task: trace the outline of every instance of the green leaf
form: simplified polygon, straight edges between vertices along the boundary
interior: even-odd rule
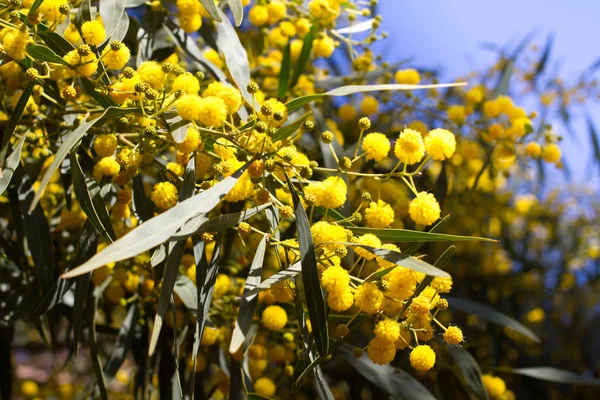
[[[64,59],[57,55],[54,51],[49,48],[47,46],[31,44],[27,46],[27,53],[37,61],[54,63],[61,64],[67,66],[71,66]]]
[[[73,313],[73,346],[71,352],[77,356],[79,340],[83,324],[83,314],[86,303],[87,293],[91,278],[91,272],[78,277],[75,281],[75,287]],[[97,250],[98,236],[97,232],[89,220],[86,220],[84,223],[78,245],[76,261],[75,266],[89,259]]]
[[[594,156],[597,161],[600,162],[600,138],[596,130],[593,120],[590,115],[586,111],[586,119],[593,148]]]
[[[236,26],[239,27],[242,23],[243,22],[244,10],[243,5],[241,0],[226,0],[230,7],[233,15]]]
[[[108,358],[104,367],[104,372],[107,382],[110,382],[116,375],[121,366],[125,360],[127,354],[132,340],[135,325],[138,323],[139,313],[139,305],[137,301],[130,304],[126,315],[121,324],[116,342]]]
[[[56,152],[52,163],[48,168],[41,181],[37,192],[30,207],[30,212],[36,206],[43,192],[50,181],[54,173],[60,166],[62,162],[72,149],[82,138],[91,127],[107,118],[117,117],[129,113],[131,109],[111,107],[106,109],[100,117],[91,121],[84,119],[77,128],[64,137],[61,145]]]
[[[451,308],[460,310],[467,313],[476,315],[480,318],[499,325],[507,327],[520,333],[538,343],[540,342],[540,339],[530,330],[519,322],[504,314],[486,305],[472,301],[449,296],[445,296],[449,303]]]
[[[541,366],[543,367],[519,368],[515,369],[509,368],[498,368],[497,371],[521,375],[550,382],[577,385],[591,385],[596,386],[600,385],[600,379],[579,375],[572,372],[551,367]]]
[[[459,83],[441,84],[415,85],[399,84],[360,85],[353,85],[343,86],[324,93],[304,96],[296,98],[285,105],[289,113],[309,103],[322,97],[331,96],[347,96],[352,94],[365,92],[384,91],[411,90],[443,88],[465,86],[467,83],[457,82]]]
[[[181,261],[186,248],[187,242],[183,241],[173,242],[173,241],[168,244],[169,249],[167,254],[166,263],[164,274],[162,281],[161,290],[157,306],[157,312],[154,323],[154,327],[151,338],[149,348],[149,355],[153,354],[157,343],[164,318],[170,304]],[[179,194],[179,205],[189,198],[193,195],[196,176],[195,171],[195,158],[190,158],[185,171],[181,190]]]
[[[450,215],[446,215],[433,226],[430,228],[429,233],[433,233],[438,231],[442,229],[450,218]],[[417,242],[412,245],[407,249],[403,252],[406,254],[412,255],[416,253],[426,242]]]
[[[129,19],[125,10],[126,6],[126,2],[122,0],[103,0],[99,2],[99,12],[106,31],[106,43],[110,40],[117,40],[122,41],[126,34],[129,24]]]
[[[133,179],[133,203],[132,201],[134,212],[138,218],[142,223],[147,221],[151,219],[154,214],[152,209],[152,205],[146,195],[144,189],[144,185],[142,180],[141,175],[137,174]]]
[[[176,143],[182,143],[185,139],[190,122],[182,119],[175,111],[166,111],[163,115],[168,127],[171,134],[173,138]]]
[[[104,108],[107,109],[111,107],[116,107],[117,105],[110,96],[102,94],[95,90],[95,87],[88,78],[80,77],[79,82],[82,87],[86,93],[91,97],[100,105]]]
[[[318,25],[313,23],[310,30],[306,35],[303,40],[303,45],[299,56],[295,66],[290,85],[290,87],[294,87],[297,83],[300,77],[305,69],[311,53],[315,35]]]
[[[283,59],[281,63],[279,78],[278,95],[278,99],[282,101],[286,99],[286,94],[288,90],[290,82],[291,64],[291,44],[288,42],[283,52]]]
[[[183,275],[179,275],[175,283],[174,289],[174,293],[181,299],[183,303],[190,312],[194,314],[198,311],[196,310],[197,304],[197,289],[195,284],[188,277]]]
[[[284,270],[272,275],[268,278],[263,281],[258,285],[247,293],[244,293],[243,296],[249,296],[254,295],[262,291],[266,290],[270,288],[276,284],[283,281],[287,279],[291,279],[298,275],[302,270],[301,262],[298,262]]]
[[[0,147],[0,173],[2,172],[6,155],[8,150],[8,145],[15,129],[16,128],[33,90],[35,84],[35,80],[31,80],[27,85],[23,91],[14,109],[11,114],[6,126],[3,131],[2,141]]]
[[[365,354],[360,358],[356,358],[353,354],[352,347],[348,345],[343,345],[340,350],[346,361],[353,366],[355,370],[361,374],[366,379],[377,387],[383,390],[395,399],[410,400],[435,400],[436,398],[417,380],[407,373],[400,369],[394,368],[389,365],[380,365],[374,364]]]
[[[247,53],[245,47],[241,43],[237,32],[223,11],[218,10],[222,19],[221,23],[215,25],[216,33],[216,42],[218,50],[223,53],[228,70],[246,102],[252,105],[252,96],[247,92],[247,87],[250,82],[250,70]]]
[[[459,346],[448,346],[447,349],[454,359],[457,367],[452,369],[459,377],[468,391],[478,399],[485,400],[489,399],[487,392],[482,382],[481,377],[482,374],[479,366],[477,362],[467,350]]]
[[[102,197],[100,187],[94,178],[86,177],[83,172],[79,163],[77,155],[77,146],[71,152],[71,172],[73,179],[73,185],[75,194],[80,204],[82,209],[92,224],[102,236],[110,242],[113,242],[116,238],[109,215]]]
[[[118,240],[108,246],[82,265],[62,275],[64,279],[70,278],[93,270],[109,263],[127,259],[146,251],[166,241],[179,229],[183,222],[196,215],[208,213],[227,195],[250,163],[247,163],[229,177],[228,177],[211,188],[192,197],[176,205],[172,208],[140,225]]]
[[[316,365],[314,372],[315,381],[314,379],[314,386],[317,393],[318,393],[319,399],[334,400],[335,398],[333,395],[330,387],[326,380],[320,365]]]
[[[5,168],[0,170],[0,195],[2,195],[9,185],[13,175],[15,171],[19,166],[20,158],[23,146],[25,142],[27,135],[24,133],[17,143],[12,153],[8,156],[6,160],[6,164]]]
[[[503,71],[501,80],[496,90],[496,96],[502,95],[506,95],[508,91],[510,80],[512,76],[514,69],[514,60],[507,60]]]
[[[264,235],[257,248],[251,265],[248,274],[244,287],[244,291],[240,303],[237,319],[229,348],[230,353],[236,353],[242,345],[245,340],[250,328],[255,312],[258,300],[257,295],[247,295],[253,288],[260,284],[262,268],[266,250],[268,236]]]
[[[293,122],[289,124],[278,129],[276,133],[272,136],[273,143],[278,142],[276,141],[284,140],[291,136],[302,127],[303,124],[308,118],[312,113],[308,112]]]
[[[20,184],[18,190],[18,195],[25,234],[35,269],[35,273],[38,285],[44,295],[50,291],[56,280],[56,268],[54,260],[54,253],[49,224],[43,210],[39,205],[32,210],[28,211],[31,202],[34,196],[34,192],[31,178],[24,174],[18,177]]]
[[[406,268],[432,276],[448,278],[451,276],[448,273],[437,268],[428,263],[398,251],[372,247],[355,243],[345,242],[347,243],[339,243],[348,246],[353,246],[360,247],[379,257],[383,258],[387,261]]]
[[[487,238],[442,234],[429,232],[425,232],[403,229],[382,229],[359,227],[350,226],[347,228],[354,233],[360,235],[369,233],[379,237],[382,241],[397,242],[432,242],[449,241],[453,242],[458,241],[474,241],[497,242],[499,241]]]
[[[220,12],[220,11],[213,0],[200,0],[200,2],[203,6],[212,19],[213,19],[219,22],[222,22],[222,18]]]
[[[98,350],[98,346],[99,346],[96,333],[96,326],[95,321],[98,305],[98,298],[94,299],[89,296],[88,300],[88,304],[93,304],[93,308],[88,310],[87,319],[90,335],[89,340],[90,356],[96,378],[96,384],[100,392],[100,396],[103,400],[107,400],[108,398],[106,383]]]
[[[308,313],[312,326],[312,331],[316,347],[319,354],[324,357],[328,354],[329,344],[329,337],[327,317],[327,310],[319,277],[315,251],[309,221],[303,206],[295,189],[290,179],[286,173],[286,178],[290,191],[293,202],[300,250],[302,271],[302,280],[304,288],[306,305]]]
[[[65,55],[70,51],[74,49],[73,45],[65,39],[60,35],[55,32],[48,30],[40,30],[38,33],[39,36],[49,48],[53,50],[57,55],[61,57]]]
[[[38,9],[40,7],[44,0],[35,0],[31,6],[27,14],[27,18],[28,17],[34,14]]]

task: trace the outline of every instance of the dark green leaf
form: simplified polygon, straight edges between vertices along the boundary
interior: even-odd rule
[[[71,152],[71,171],[73,179],[73,185],[76,197],[80,204],[82,209],[90,221],[101,235],[110,242],[113,242],[116,238],[109,215],[102,197],[100,187],[94,178],[86,177],[83,172],[79,163],[77,155],[77,146]]]
[[[596,130],[593,120],[590,115],[586,113],[586,118],[588,126],[590,136],[590,140],[592,143],[593,150],[596,161],[600,162],[600,138]]]
[[[86,93],[96,101],[101,106],[106,109],[117,106],[110,96],[102,94],[97,91],[95,87],[89,79],[80,76],[79,82],[82,87]]]
[[[244,291],[240,303],[237,319],[229,348],[230,353],[236,353],[245,340],[250,328],[255,312],[258,299],[257,295],[248,295],[248,293],[260,283],[263,263],[266,250],[268,236],[264,235],[257,248],[251,265],[248,274],[244,287]]]
[[[294,87],[297,83],[300,77],[305,69],[311,53],[314,40],[315,33],[317,29],[318,25],[313,23],[310,30],[306,35],[303,40],[303,45],[300,54],[296,63],[294,69],[291,82],[290,87]]]
[[[478,399],[485,400],[489,398],[481,379],[481,370],[476,360],[472,357],[470,353],[460,346],[448,346],[448,350],[454,359],[456,364],[457,368],[453,370],[459,377],[468,391]]]
[[[429,231],[429,233],[433,233],[438,231],[443,228],[449,219],[451,215],[447,215],[444,217],[435,224]],[[426,242],[416,242],[403,252],[406,254],[412,255],[416,253]]]
[[[437,233],[416,231],[404,229],[381,229],[349,226],[351,227],[348,227],[353,233],[362,235],[367,233],[374,234],[382,240],[388,242],[433,242],[448,241],[452,242],[459,241],[476,241],[497,242],[497,240],[487,238],[464,236],[441,234]]]
[[[551,367],[532,367],[530,368],[520,368],[516,369],[506,368],[498,368],[499,371],[521,375],[550,382],[560,383],[574,385],[591,385],[596,386],[600,385],[600,379],[576,374],[572,372]]]
[[[276,133],[274,134],[272,139],[274,143],[281,140],[284,140],[291,136],[302,127],[303,124],[310,115],[312,113],[308,112],[293,122],[289,124],[278,129]]]
[[[133,179],[133,205],[134,211],[136,215],[141,222],[145,222],[151,219],[154,215],[152,205],[149,200],[145,194],[144,187],[141,175],[136,175]]]
[[[104,367],[104,372],[107,382],[109,382],[113,379],[123,363],[129,350],[133,335],[135,325],[138,323],[139,307],[138,302],[134,302],[129,305],[128,311],[121,325],[116,342],[108,358]]]
[[[88,296],[88,304],[93,304],[93,308],[88,311],[87,318],[90,335],[89,341],[90,355],[91,360],[96,378],[96,384],[100,392],[100,396],[103,400],[107,400],[108,398],[106,383],[98,350],[98,345],[95,320],[98,305],[97,303],[98,299],[94,299],[90,296]]]
[[[38,34],[47,46],[51,49],[58,55],[62,57],[70,51],[74,49],[73,45],[65,39],[60,35],[55,32],[48,30],[41,30]]]
[[[15,171],[19,165],[22,149],[27,136],[28,135],[24,134],[17,143],[12,153],[7,157],[6,162],[6,166],[0,170],[0,195],[2,195],[7,188],[10,182]]]
[[[497,311],[486,305],[472,301],[448,296],[446,296],[451,308],[460,310],[467,313],[476,315],[482,319],[486,320],[499,325],[507,327],[531,339],[536,342],[540,342],[540,339],[530,330],[519,322],[504,314]]]
[[[394,368],[389,365],[375,365],[365,354],[360,358],[356,358],[353,354],[352,346],[347,345],[342,345],[341,351],[346,361],[352,365],[357,372],[358,372],[366,379],[377,387],[383,390],[395,399],[408,400],[435,400],[436,398],[417,380],[407,373],[399,369]]]
[[[286,173],[286,178],[293,202],[300,250],[302,273],[302,280],[304,288],[307,310],[312,326],[312,331],[317,350],[320,355],[324,357],[327,355],[329,347],[329,337],[327,317],[327,310],[322,291],[317,265],[315,250],[310,229],[310,223],[303,206],[295,189]]]
[[[29,250],[35,267],[35,273],[38,285],[44,295],[50,291],[56,280],[56,267],[54,261],[54,254],[52,240],[50,233],[50,227],[43,210],[39,205],[30,212],[28,210],[34,195],[31,178],[27,175],[19,177],[20,183],[18,193],[22,219]]]
[[[66,66],[70,66],[63,58],[57,55],[54,51],[49,48],[47,46],[31,44],[27,46],[27,53],[32,57],[38,61],[54,63],[61,64]]]
[[[289,87],[290,82],[291,66],[291,45],[289,41],[283,52],[283,59],[281,65],[279,77],[278,96],[278,100],[284,101]]]
[[[287,268],[277,273],[272,275],[268,278],[263,281],[258,285],[247,293],[244,293],[244,296],[251,296],[268,289],[274,285],[287,279],[291,279],[298,275],[302,271],[302,267],[300,261]]]
[[[31,6],[31,7],[28,12],[27,17],[32,16],[38,9],[43,2],[45,0],[35,0]]]
[[[3,133],[0,150],[0,173],[2,172],[6,155],[8,150],[8,145],[15,129],[16,128],[33,90],[35,84],[35,80],[31,80],[27,85],[23,91],[14,109],[11,114],[6,126],[2,133]]]

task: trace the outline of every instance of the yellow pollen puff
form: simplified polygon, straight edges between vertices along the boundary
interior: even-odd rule
[[[371,96],[365,96],[361,102],[360,105],[360,109],[363,114],[369,116],[373,115],[377,113],[379,109],[379,103],[377,99],[375,97]]]
[[[331,37],[327,36],[323,36],[323,37],[315,39],[313,45],[313,49],[315,53],[318,57],[322,57],[326,58],[330,57],[333,53],[335,49],[335,42]]]
[[[363,151],[367,154],[367,159],[372,159],[376,161],[376,162],[380,162],[386,158],[389,152],[391,147],[389,139],[385,135],[381,133],[376,132],[374,133],[370,133],[366,135],[363,141],[362,146]]]
[[[439,204],[432,193],[420,192],[409,204],[409,214],[411,218],[415,223],[427,226],[439,219],[441,212]]]
[[[2,43],[5,51],[8,56],[12,58],[16,61],[21,61],[26,57],[27,53],[26,49],[28,44],[32,42],[32,40],[29,35],[27,31],[22,31],[18,29],[10,29],[4,36],[2,39]]]
[[[533,158],[539,158],[542,153],[542,149],[539,143],[535,142],[531,142],[526,145],[525,149],[525,153],[529,156]]]
[[[351,289],[348,287],[340,292],[330,292],[327,297],[327,302],[329,307],[334,311],[342,312],[348,310],[354,303],[354,296]]]
[[[415,370],[420,371],[427,371],[433,368],[436,360],[436,356],[434,351],[427,345],[421,345],[416,347],[411,351],[410,356],[410,361],[411,365]]]
[[[270,398],[273,397],[276,391],[276,386],[274,382],[270,378],[266,377],[262,377],[257,379],[254,383],[254,389],[256,393],[264,397]]]
[[[183,142],[176,144],[178,150],[183,153],[190,153],[195,151],[199,146],[201,142],[200,134],[197,129],[190,125],[186,131],[186,135]]]
[[[376,284],[369,282],[365,282],[357,288],[356,292],[354,296],[354,304],[363,312],[369,314],[375,314],[381,307],[384,298],[383,294],[379,289]]]
[[[310,194],[314,195],[316,199],[315,204],[317,206],[321,206],[327,208],[336,208],[340,207],[345,203],[347,195],[347,186],[345,182],[342,178],[336,176],[332,176],[323,181],[311,184],[305,189],[305,194]]]
[[[397,140],[394,148],[394,152],[397,158],[403,163],[411,165],[421,161],[425,153],[424,142],[421,133],[415,130],[407,128],[403,130]]]
[[[104,134],[96,137],[94,141],[93,148],[94,150],[99,156],[104,157],[112,156],[117,148],[117,139],[116,135],[112,134]]]
[[[178,16],[180,25],[184,32],[189,34],[197,31],[201,28],[202,24],[202,18],[200,14],[186,14],[180,12]]]
[[[481,377],[481,380],[490,398],[495,399],[500,399],[502,395],[506,392],[506,384],[501,378],[497,377],[487,374],[486,374]]]
[[[198,80],[195,76],[188,72],[182,74],[175,78],[172,85],[172,91],[176,91],[180,90],[187,94],[197,95],[200,89],[200,84]]]
[[[444,339],[447,344],[454,345],[461,343],[463,340],[463,334],[461,329],[455,326],[449,326],[443,336]]]
[[[350,277],[348,272],[343,267],[339,266],[332,266],[323,271],[321,278],[321,282],[324,289],[331,293],[340,293],[347,289],[350,282]]]
[[[113,157],[104,157],[94,166],[93,173],[94,178],[99,182],[104,176],[110,177],[114,177],[119,173],[120,167],[119,165]]]
[[[377,337],[393,342],[397,341],[400,337],[400,326],[398,322],[392,319],[385,319],[381,321],[375,326],[374,333]]]
[[[202,96],[205,98],[211,96],[217,97],[221,99],[227,107],[228,114],[233,114],[239,110],[243,104],[243,100],[240,91],[232,86],[226,85],[220,82],[213,82],[203,91]]]
[[[367,349],[367,353],[370,359],[376,364],[381,365],[388,364],[394,360],[396,353],[396,347],[394,343],[381,337],[377,336],[368,343]]]
[[[255,5],[250,9],[248,17],[251,24],[255,26],[261,26],[267,23],[269,16],[268,11],[266,6],[259,5]]]
[[[547,162],[557,164],[560,162],[562,154],[561,150],[559,146],[553,143],[548,143],[550,144],[545,145],[542,151],[542,158]]]
[[[335,242],[339,242],[345,242],[347,237],[346,232],[344,228],[338,225],[334,225],[324,221],[320,221],[311,226],[311,234],[313,238],[314,245],[316,246],[320,245],[325,242],[334,242],[321,245],[326,249],[330,251],[335,251],[336,246]]]
[[[365,218],[368,226],[374,228],[386,228],[390,226],[394,220],[394,211],[391,206],[382,200],[378,200],[377,202],[371,202],[369,206],[365,211]]]
[[[268,306],[263,312],[261,320],[263,325],[269,330],[276,331],[282,329],[287,323],[287,315],[285,311],[282,307],[275,305]]]
[[[72,50],[66,54],[63,58],[66,62],[80,74],[87,77],[93,74],[97,71],[98,65],[97,58],[95,54],[91,51],[85,56],[80,56],[77,50]]]
[[[154,61],[144,61],[138,68],[137,72],[139,73],[141,81],[146,83],[152,88],[156,90],[162,90],[166,82],[167,76],[163,70],[160,64]]]
[[[287,11],[287,7],[283,1],[277,0],[273,0],[267,5],[268,21],[271,24],[275,23],[283,19],[286,15]]]
[[[116,51],[112,49],[110,45],[106,46],[102,53],[102,60],[106,67],[111,70],[119,70],[123,68],[128,62],[130,58],[130,52],[129,48],[125,45],[121,43],[120,48]]]
[[[94,46],[101,44],[106,38],[106,32],[104,27],[101,21],[96,20],[92,21],[88,21],[82,24],[81,29],[82,37],[86,44]]]
[[[460,125],[463,124],[466,120],[466,115],[467,117],[466,111],[464,106],[460,105],[455,105],[448,108],[447,113],[448,119]]]
[[[456,140],[453,133],[445,129],[435,129],[430,132],[424,140],[425,151],[435,160],[442,161],[451,157],[454,153],[456,149]]]
[[[287,119],[288,115],[287,110],[284,104],[279,101],[275,99],[268,99],[262,103],[262,107],[266,107],[271,109],[272,113],[269,115],[265,115],[261,110],[258,115],[260,120],[268,123],[276,127],[281,126]],[[273,114],[278,113],[283,114],[283,118],[279,121],[273,118]]]
[[[177,203],[178,197],[178,190],[172,183],[168,182],[160,182],[154,186],[150,196],[151,199],[157,207],[163,210],[168,209],[172,207]]]
[[[345,104],[339,107],[338,114],[342,120],[347,122],[356,120],[358,114],[356,109],[353,105],[349,104]]]
[[[418,85],[421,79],[419,72],[415,69],[410,68],[408,69],[403,69],[396,72],[394,77],[396,82],[399,84],[403,84]]]
[[[197,120],[199,116],[199,111],[202,105],[202,99],[200,96],[193,94],[183,95],[177,102],[176,105],[176,110],[178,114],[182,119],[190,121]]]
[[[381,242],[378,237],[372,234],[368,233],[354,239],[355,243],[376,248],[381,247]],[[372,253],[365,249],[359,246],[353,246],[354,251],[358,257],[362,257],[369,261],[374,259],[376,256]]]
[[[217,329],[213,327],[206,326],[203,332],[201,340],[201,345],[206,346],[211,346],[215,344],[220,335],[220,331]]]

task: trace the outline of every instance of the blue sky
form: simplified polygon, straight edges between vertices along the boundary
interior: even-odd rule
[[[554,34],[553,58],[561,63],[560,74],[567,79],[576,79],[580,72],[600,57],[600,48],[595,43],[600,34],[600,24],[597,19],[600,14],[600,0],[579,0],[572,2],[561,0],[505,0],[501,1],[469,0],[402,0],[380,0],[380,9],[383,16],[382,30],[388,31],[390,43],[384,44],[389,61],[397,61],[413,57],[417,66],[443,68],[443,76],[447,79],[456,78],[476,68],[482,68],[494,58],[494,54],[482,48],[481,42],[491,42],[502,45],[509,41],[516,42],[534,29],[538,32],[536,37],[541,45],[550,32]],[[583,123],[576,123],[577,140],[570,139],[566,132],[561,132],[565,138],[561,145],[567,158],[575,180],[581,182],[590,178],[585,170],[592,156],[587,128]],[[595,117],[596,123],[600,128],[600,117]],[[596,106],[592,111],[597,115],[599,110]]]

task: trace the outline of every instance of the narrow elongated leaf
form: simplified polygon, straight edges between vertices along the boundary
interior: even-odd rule
[[[250,104],[252,103],[252,98],[248,92],[247,87],[250,82],[250,69],[248,61],[248,56],[245,49],[240,40],[237,32],[222,10],[218,10],[219,14],[222,18],[222,22],[216,25],[216,43],[219,50],[223,53],[227,67],[234,81],[241,92],[244,99]]]
[[[600,162],[600,137],[597,132],[593,120],[590,115],[586,112],[586,118],[588,126],[590,136],[590,140],[592,145],[594,156],[597,162]]]
[[[430,276],[435,276],[449,278],[450,276],[448,273],[437,268],[428,263],[403,253],[396,251],[379,248],[353,243],[345,242],[347,243],[339,243],[348,246],[357,246],[362,248],[377,256],[382,258],[391,263],[423,273]]]
[[[508,91],[510,80],[512,76],[514,68],[514,60],[508,60],[505,66],[503,71],[501,80],[496,90],[496,95],[505,95]]]
[[[206,259],[205,246],[205,242],[201,240],[199,236],[193,236],[193,249],[196,266],[196,279],[197,301],[196,308],[197,312],[203,307],[202,292],[203,288],[199,282],[204,282],[204,280],[200,281],[197,279],[204,278],[205,280],[205,274],[201,273],[200,270],[207,271],[209,267]],[[192,357],[192,371],[196,371],[196,365],[197,357],[200,346],[203,328],[203,325],[201,328],[201,322],[196,319],[194,341],[191,357]],[[191,378],[189,386],[189,392],[190,398],[194,398],[195,379]]]
[[[73,184],[76,196],[80,204],[82,209],[90,221],[98,231],[101,234],[110,242],[114,241],[116,238],[109,215],[103,200],[98,183],[93,178],[84,176],[76,154],[77,147],[71,153],[71,171],[73,179]]]
[[[246,281],[244,286],[244,290],[240,304],[237,319],[229,348],[230,353],[236,353],[244,342],[245,338],[249,331],[255,312],[258,299],[257,295],[247,295],[253,288],[260,284],[262,268],[266,249],[268,236],[264,235],[259,244],[250,267]]]
[[[180,241],[176,242],[170,242],[160,294],[157,306],[157,314],[155,318],[154,325],[149,347],[149,355],[153,354],[156,346],[165,315],[171,302],[173,290],[178,276],[180,264],[187,245],[187,241]],[[195,162],[194,158],[190,158],[184,174],[184,179],[181,190],[179,194],[179,205],[193,195],[195,179]]]
[[[472,301],[449,296],[445,296],[449,303],[451,308],[460,310],[467,313],[474,314],[483,319],[496,324],[510,328],[520,333],[536,342],[540,342],[540,340],[531,330],[512,318],[486,305]]]
[[[432,233],[437,232],[443,228],[446,224],[448,221],[450,217],[450,215],[446,215],[433,226],[430,228],[429,233]],[[416,242],[403,252],[406,254],[412,255],[416,253],[426,242]]]
[[[551,367],[542,366],[542,367],[519,368],[515,369],[507,368],[498,368],[498,371],[521,375],[545,381],[559,383],[575,385],[585,385],[600,386],[600,379],[579,375],[572,372]]]
[[[417,242],[462,241],[476,241],[497,242],[497,240],[486,238],[443,234],[437,233],[416,231],[404,229],[381,229],[351,226],[347,228],[354,233],[360,235],[369,233],[375,235],[384,241],[397,242]]]
[[[176,280],[174,288],[174,292],[182,301],[185,306],[194,314],[197,312],[196,308],[198,303],[197,296],[197,290],[196,286],[193,281],[188,278],[189,277],[183,275],[179,275]]]
[[[290,82],[291,66],[291,45],[289,41],[283,52],[283,59],[281,63],[279,78],[278,95],[278,99],[282,101],[286,99],[286,94],[288,90]]]
[[[484,387],[481,378],[482,373],[477,362],[468,351],[461,347],[457,346],[449,346],[448,350],[456,362],[457,369],[452,370],[459,375],[460,379],[464,384],[468,391],[478,399],[485,400],[489,399],[487,392]]]
[[[125,36],[129,24],[129,20],[125,10],[127,3],[122,0],[103,0],[99,2],[99,12],[106,31],[106,41],[111,40],[117,40],[121,41]],[[126,26],[121,26],[121,24],[126,24]],[[126,18],[123,18],[124,14]]]
[[[116,343],[109,356],[104,367],[104,375],[108,383],[116,376],[116,374],[123,363],[128,352],[133,336],[134,328],[138,321],[139,309],[139,304],[136,302],[130,304],[128,311],[121,325]]]
[[[229,177],[207,190],[179,203],[162,214],[143,223],[118,240],[108,246],[82,265],[62,275],[66,279],[92,271],[110,262],[115,262],[130,258],[162,243],[169,239],[185,221],[196,215],[210,212],[231,189],[247,167],[247,163]]]
[[[175,111],[168,111],[163,114],[169,128],[171,135],[176,143],[182,143],[185,139],[190,122],[182,119]]]
[[[41,206],[35,207],[32,212],[28,212],[29,205],[34,197],[34,193],[31,179],[28,175],[19,176],[20,182],[18,193],[25,234],[27,240],[28,246],[35,268],[35,273],[38,284],[43,294],[49,293],[56,279],[56,270],[54,260],[54,254],[49,224],[47,219]]]
[[[304,73],[306,66],[311,54],[315,34],[318,26],[317,24],[312,24],[310,31],[306,35],[303,40],[303,45],[300,54],[296,63],[295,64],[294,71],[292,77],[291,82],[289,86],[294,87],[297,83],[300,76]]]
[[[27,46],[27,52],[30,56],[39,61],[61,64],[66,66],[70,66],[63,58],[57,55],[54,51],[49,48],[47,46],[31,44]]]
[[[216,5],[214,1],[215,0],[200,0],[200,2],[205,9],[207,11],[211,18],[219,22],[222,22],[222,13]]]
[[[78,277],[75,281],[75,288],[73,312],[73,344],[72,353],[77,356],[79,340],[83,324],[83,312],[85,307],[88,289],[91,278],[91,272]],[[85,220],[79,240],[76,261],[76,266],[84,262],[96,253],[98,240],[98,236],[97,232],[89,220]]]
[[[248,292],[243,294],[243,296],[249,296],[254,295],[262,291],[266,290],[270,288],[276,284],[283,281],[287,279],[291,279],[298,275],[302,270],[301,262],[297,262],[288,268],[277,273],[273,275],[263,281],[257,286]]]
[[[38,34],[47,46],[51,49],[58,55],[62,57],[70,51],[74,49],[73,45],[65,39],[60,35],[55,32],[48,30],[41,30]]]
[[[93,299],[90,295],[87,302],[93,304],[93,308],[88,310],[87,321],[90,334],[89,340],[90,356],[96,378],[96,384],[100,392],[100,396],[103,400],[107,400],[108,396],[104,374],[98,350],[98,342],[96,332],[95,316],[96,316],[98,304],[98,299]]]
[[[345,360],[349,363],[367,380],[386,392],[394,399],[409,400],[435,400],[436,398],[417,380],[407,373],[399,369],[394,368],[389,365],[380,365],[374,364],[365,354],[360,358],[354,357],[351,346],[346,344],[342,346],[340,350],[344,356]]]
[[[276,133],[274,134],[272,139],[274,143],[281,140],[284,140],[291,136],[302,127],[303,123],[307,120],[310,115],[310,112],[307,112],[299,118],[293,122],[289,124],[278,129]]]
[[[93,98],[99,105],[106,109],[117,106],[110,96],[99,93],[101,92],[96,91],[96,87],[91,83],[89,79],[82,77],[80,77],[78,81],[84,90],[86,94]]]
[[[22,149],[26,139],[27,135],[24,133],[17,143],[12,153],[7,157],[6,162],[5,168],[0,170],[0,195],[2,195],[9,185],[13,175],[15,171],[19,165]]]
[[[46,171],[43,177],[30,207],[31,212],[37,204],[43,192],[50,181],[54,173],[60,166],[62,162],[72,149],[82,138],[91,127],[107,118],[117,117],[126,114],[132,110],[128,109],[115,107],[107,108],[100,117],[91,121],[85,120],[74,130],[65,137],[62,144],[56,152],[53,161]]]
[[[467,83],[457,82],[459,83],[441,84],[415,85],[401,84],[390,84],[368,85],[353,85],[343,86],[321,94],[310,95],[299,97],[285,104],[289,113],[319,98],[329,96],[346,96],[357,93],[380,91],[389,91],[412,90],[442,88],[465,86]]]
[[[140,175],[136,175],[133,179],[133,205],[134,211],[136,215],[141,222],[145,222],[149,220],[153,217],[153,213],[152,206],[144,191],[144,186]]]
[[[320,365],[315,367],[314,374],[315,379],[314,384],[316,390],[319,396],[319,399],[326,400],[334,400],[335,398],[333,395],[330,387],[326,380]]]
[[[241,0],[227,0],[232,12],[236,26],[239,27],[242,23],[243,22],[244,10],[243,5]]]
[[[27,15],[28,17],[32,15],[36,12],[43,2],[45,0],[35,0],[31,6],[31,7],[29,10]]]
[[[3,133],[0,149],[0,173],[2,173],[5,159],[8,149],[8,145],[15,129],[30,98],[36,80],[32,80],[27,85],[23,91],[9,118],[9,119]]]
[[[267,203],[262,205],[239,212],[235,213],[223,214],[218,217],[209,219],[204,215],[199,216],[191,219],[185,223],[181,230],[171,237],[172,240],[180,240],[185,239],[194,234],[198,234],[199,235],[205,232],[221,232],[249,219],[271,206],[271,203]]]
[[[344,28],[338,29],[335,31],[339,34],[351,34],[358,33],[370,30],[373,28],[373,23],[374,23],[376,19],[372,18],[361,22]]]
[[[312,331],[317,350],[324,358],[327,355],[329,347],[329,336],[327,318],[327,309],[324,299],[318,272],[315,250],[310,229],[310,223],[303,206],[295,189],[286,173],[286,178],[292,198],[294,206],[300,251],[302,271],[302,277],[308,313],[312,326]]]

